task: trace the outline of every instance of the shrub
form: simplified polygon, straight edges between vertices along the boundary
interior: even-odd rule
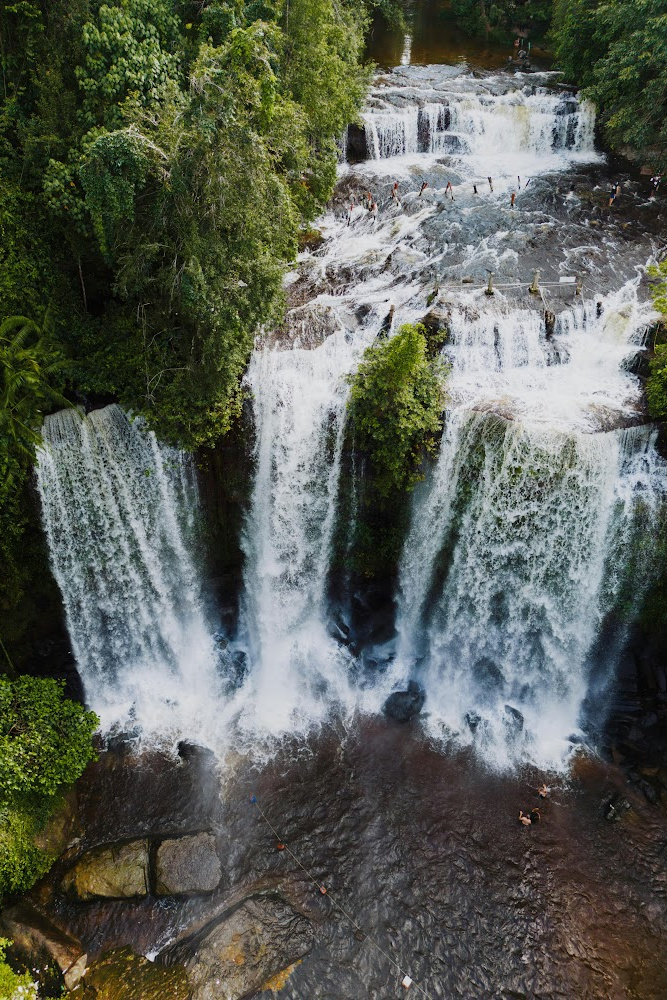
[[[96,716],[63,696],[63,684],[52,679],[21,676],[15,680],[0,679],[0,813],[2,820],[0,831],[0,894],[26,890],[48,870],[53,858],[35,845],[34,838],[43,828],[57,803],[60,790],[77,779],[94,755],[91,737],[99,722]]]
[[[378,492],[385,497],[394,491],[408,491],[422,478],[421,467],[423,456],[435,452],[443,424],[445,366],[438,358],[429,358],[425,328],[420,325],[404,325],[393,338],[376,342],[367,349],[356,373],[350,376],[351,390],[348,404],[356,443],[370,456]]]

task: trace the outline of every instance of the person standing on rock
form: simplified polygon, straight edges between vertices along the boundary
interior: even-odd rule
[[[378,214],[378,209],[377,202],[373,200],[371,207],[371,213],[374,225],[377,220]]]
[[[662,175],[655,175],[650,178],[650,182],[652,187],[652,196],[655,197],[658,193],[662,179]]]
[[[491,193],[493,193],[494,189],[493,188],[493,182],[492,177],[489,176],[487,179],[488,181]]]
[[[514,209],[515,207],[516,196],[516,192],[513,191],[511,194],[511,209]]]
[[[421,197],[424,191],[428,186],[428,181],[423,181],[420,188],[419,197]]]
[[[453,187],[450,181],[447,184],[445,191],[445,196],[449,192],[451,199],[452,203],[454,200]]]
[[[396,180],[393,185],[391,198],[400,207],[401,203],[398,191],[399,185]]]

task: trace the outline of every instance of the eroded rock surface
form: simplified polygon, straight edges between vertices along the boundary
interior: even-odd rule
[[[33,967],[36,963],[41,968],[44,963],[59,970],[65,987],[71,990],[78,984],[86,969],[87,957],[81,944],[77,939],[64,933],[58,928],[42,913],[28,903],[20,903],[3,911],[0,917],[0,930],[12,940],[14,953]]]

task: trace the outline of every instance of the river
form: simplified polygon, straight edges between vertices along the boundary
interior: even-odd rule
[[[279,996],[344,1000],[400,995],[400,970],[415,979],[414,995],[469,998],[524,997],[657,998],[667,994],[665,817],[599,755],[620,657],[651,573],[650,558],[637,565],[664,513],[667,470],[644,412],[637,366],[652,319],[642,269],[656,249],[663,217],[630,172],[613,212],[605,203],[612,174],[596,144],[594,110],[561,87],[547,66],[512,74],[500,50],[463,50],[428,6],[409,39],[375,39],[379,70],[359,126],[345,137],[335,197],[317,225],[320,235],[286,280],[289,311],[282,329],[259,337],[247,374],[250,494],[238,543],[244,566],[232,621],[220,621],[202,565],[206,540],[194,464],[113,407],[84,416],[71,411],[47,418],[38,475],[50,552],[85,693],[108,734],[125,734],[133,751],[112,750],[84,777],[79,795],[84,834],[76,851],[136,837],[213,830],[225,873],[224,885],[207,899],[73,904],[60,894],[55,869],[49,911],[93,953],[129,943],[166,961],[185,957],[198,976],[197,1000],[229,995],[197,956],[202,939],[234,908],[233,888],[270,878],[311,929],[294,931],[309,944]],[[427,316],[449,330],[443,354],[450,367],[446,424],[438,456],[411,497],[400,557],[382,585],[341,567],[363,529],[358,496],[364,485],[345,422],[349,375],[376,336]],[[280,853],[247,798],[253,792],[306,867],[326,882],[363,933],[327,900],[317,900],[294,859]],[[427,693],[422,719],[406,728],[381,720],[386,696],[416,679]],[[545,776],[554,787],[540,824],[525,830],[516,820]],[[620,822],[609,820],[609,802],[628,799]],[[209,749],[183,762],[183,740]],[[101,795],[119,800],[113,814],[98,806]],[[367,191],[379,206],[376,221],[364,205]],[[198,777],[178,792],[188,766]]]

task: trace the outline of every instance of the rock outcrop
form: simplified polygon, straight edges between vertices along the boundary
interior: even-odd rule
[[[415,681],[409,681],[406,691],[395,692],[389,696],[383,707],[384,714],[398,722],[408,722],[422,711],[425,700],[425,692],[422,686]]]

